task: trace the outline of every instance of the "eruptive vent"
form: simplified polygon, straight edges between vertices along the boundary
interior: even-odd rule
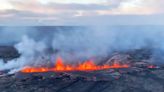
[[[66,64],[64,64],[62,58],[60,57],[58,57],[56,61],[56,65],[55,63],[54,67],[49,68],[47,67],[29,67],[29,66],[22,69],[21,72],[26,73],[42,72],[48,72],[52,71],[55,72],[70,71],[91,71],[100,70],[112,68],[127,68],[130,66],[126,64],[123,64],[115,63],[111,65],[107,64],[101,65],[96,65],[93,60],[88,60],[82,63],[74,65]]]

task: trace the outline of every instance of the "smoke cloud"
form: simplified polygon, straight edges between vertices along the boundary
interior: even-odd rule
[[[3,45],[13,45],[18,50],[21,55],[18,59],[12,60],[5,64],[1,62],[0,61],[0,66],[2,66],[0,70],[7,69],[14,69],[18,70],[28,65],[43,65],[48,62],[54,63],[55,60],[57,56],[59,56],[63,57],[65,61],[72,62],[74,62],[78,60],[83,60],[91,58],[100,57],[104,57],[110,54],[114,51],[124,51],[143,48],[144,47],[153,49],[153,56],[152,61],[157,58],[161,58],[160,59],[159,61],[153,61],[155,62],[159,62],[164,63],[162,60],[164,60],[162,57],[164,50],[164,44],[162,39],[164,39],[164,30],[163,32],[164,27],[160,26],[116,26],[104,27],[100,26],[102,27],[5,27],[1,28],[0,37],[1,37],[0,42]]]

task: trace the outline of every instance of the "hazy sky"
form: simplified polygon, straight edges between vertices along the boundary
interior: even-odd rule
[[[3,25],[32,25],[36,24],[51,25],[73,25],[98,24],[122,24],[120,25],[127,24],[164,24],[164,0],[0,0],[0,24]]]

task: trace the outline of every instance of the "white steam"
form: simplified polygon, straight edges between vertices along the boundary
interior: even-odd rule
[[[16,71],[20,71],[19,70],[27,65],[38,63],[37,58],[40,58],[38,57],[42,56],[43,53],[46,48],[46,45],[42,42],[36,42],[36,41],[32,39],[27,36],[23,36],[21,41],[19,42],[21,43],[16,44],[15,47],[19,52],[21,55],[21,57],[20,58],[9,61],[6,64],[1,61],[0,62],[1,67],[0,70],[6,70],[11,69],[13,70],[9,72],[12,73]],[[39,63],[41,63],[40,61]]]
[[[80,59],[84,59],[93,58],[98,56],[103,57],[108,55],[112,53],[112,51],[117,51],[130,50],[144,48],[142,47],[151,48],[154,52],[153,59],[158,56],[159,59],[159,57],[163,57],[164,47],[164,41],[163,43],[164,35],[164,27],[160,26],[151,26],[153,27],[147,26],[114,26],[112,27],[100,27],[80,28],[76,27],[74,28],[70,27],[64,28],[66,27],[58,27],[60,28],[52,27],[48,28],[44,30],[45,31],[40,31],[40,29],[29,27],[32,30],[22,32],[22,33],[18,35],[22,38],[20,39],[17,38],[19,42],[16,42],[15,45],[16,49],[18,50],[21,55],[19,59],[12,60],[5,64],[4,63],[0,63],[0,67],[1,66],[0,70],[5,69],[14,69],[18,70],[27,65],[34,65],[43,64],[47,61],[44,61],[42,57],[48,57],[48,59],[52,61],[53,63],[55,59],[51,59],[56,57],[53,56],[57,56],[59,55],[63,57],[66,61],[76,61]],[[50,55],[49,54],[45,54],[45,50],[47,50],[47,48],[52,48],[50,52],[55,52]],[[163,62],[164,58],[160,58],[159,62]],[[6,35],[7,34],[13,33],[11,31],[7,31]],[[7,39],[15,41],[14,37],[11,37],[14,39]],[[42,30],[45,28],[43,26]],[[18,33],[17,31],[15,34]],[[14,29],[15,30],[18,28]]]

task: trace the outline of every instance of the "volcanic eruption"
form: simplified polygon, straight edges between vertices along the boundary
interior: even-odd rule
[[[102,29],[98,31],[83,30],[80,28],[77,30],[67,27],[61,30],[62,27],[53,27],[49,29],[44,27],[39,29],[39,31],[26,31],[19,41],[12,46],[7,46],[9,47],[2,46],[0,51],[0,55],[5,60],[4,64],[2,59],[0,65],[0,90],[7,92],[15,91],[40,92],[78,92],[109,92],[109,90],[113,92],[157,92],[155,91],[163,92],[164,88],[163,85],[164,81],[164,68],[161,63],[163,62],[162,55],[163,48],[163,44],[161,44],[161,40],[164,36],[157,36],[158,32],[153,31],[150,35],[147,31],[126,31],[130,27],[124,29],[124,32],[111,29],[111,31],[103,31]],[[44,31],[40,31],[40,29],[44,29]],[[66,32],[65,30],[72,30]],[[45,31],[47,32],[45,35]]]
[[[48,72],[52,71],[57,72],[61,71],[59,72],[66,71],[89,71],[100,70],[114,68],[127,68],[130,66],[126,64],[121,64],[115,63],[112,65],[105,64],[103,65],[97,65],[93,62],[95,61],[89,60],[85,61],[82,63],[75,65],[64,64],[62,58],[60,57],[58,57],[56,61],[56,65],[55,63],[54,67],[50,68],[44,67],[25,67],[25,68],[21,70],[21,72],[26,73],[41,72]]]

